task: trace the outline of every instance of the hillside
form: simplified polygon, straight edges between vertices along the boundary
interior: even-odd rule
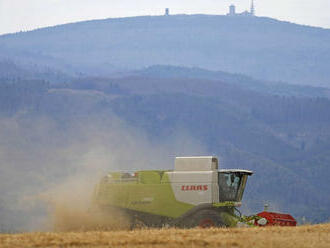
[[[260,80],[241,74],[236,74],[220,71],[212,71],[194,67],[189,68],[187,67],[170,66],[158,65],[154,65],[141,70],[135,71],[130,73],[131,76],[138,76],[152,78],[169,78],[176,79],[180,78],[193,79],[202,79],[225,82],[225,83],[235,85],[242,88],[270,95],[291,96],[314,97],[330,97],[330,88],[316,87],[303,85],[291,84],[280,82]],[[127,76],[128,72],[122,75]]]
[[[9,247],[83,247],[153,247],[232,247],[246,248],[250,247],[261,248],[266,248],[271,247],[276,248],[280,248],[284,247],[288,248],[295,247],[309,248],[313,247],[324,248],[328,247],[330,240],[329,236],[330,228],[330,224],[325,225],[309,226],[303,226],[294,228],[286,227],[256,228],[226,229],[202,229],[182,230],[178,229],[146,230],[102,232],[103,231],[91,232],[53,233],[38,233],[7,235],[0,235],[0,242],[4,248]]]
[[[292,213],[299,221],[324,222],[329,220],[330,205],[328,180],[330,155],[330,100],[322,95],[327,90],[320,88],[293,86],[289,90],[284,86],[285,95],[274,95],[263,87],[268,83],[243,76],[218,73],[212,79],[210,73],[196,69],[170,67],[176,73],[164,73],[169,67],[154,67],[141,71],[135,71],[115,77],[76,77],[57,83],[38,79],[2,78],[0,86],[0,203],[1,221],[0,230],[38,230],[45,216],[47,207],[31,200],[55,187],[64,187],[59,191],[63,193],[73,186],[65,183],[73,178],[76,185],[83,185],[83,195],[87,198],[97,179],[109,170],[156,169],[172,169],[174,157],[180,155],[199,155],[212,154],[220,156],[220,167],[225,168],[245,168],[256,172],[249,180],[243,202],[242,212],[249,214],[261,211],[264,203],[268,202],[273,210]],[[19,71],[28,71],[30,75],[40,75],[21,67]]]
[[[330,58],[330,31],[325,29],[303,26],[261,17],[252,18],[202,15],[176,15],[172,16],[150,16],[99,20],[69,24],[27,32],[0,36],[0,50],[1,58],[7,58],[28,64],[47,65],[69,73],[82,73],[96,75],[107,75],[119,71],[137,69],[157,64],[174,65],[205,68],[205,69],[245,74],[262,80],[283,81],[290,83],[330,87],[328,66]]]

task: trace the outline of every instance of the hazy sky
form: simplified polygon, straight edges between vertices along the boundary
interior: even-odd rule
[[[157,0],[59,0],[0,0],[0,33],[16,32],[22,30],[29,30],[35,28],[84,20],[143,15],[162,15],[167,6],[172,14],[184,13],[189,14],[197,13],[218,14],[223,14],[227,12],[228,6],[232,3],[236,4],[238,12],[249,8],[251,0]],[[330,28],[330,0],[255,0],[257,16],[268,16],[297,23]]]

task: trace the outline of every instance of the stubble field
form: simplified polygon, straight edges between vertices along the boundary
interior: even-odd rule
[[[149,229],[129,231],[110,231],[106,232],[102,231],[88,232],[67,232],[12,234],[0,234],[0,247],[139,247],[143,248],[152,247],[239,247],[269,248],[298,247],[302,248],[307,247],[330,248],[330,224],[324,224],[322,225],[291,227],[248,228],[222,229],[223,228],[206,229],[192,229],[188,230],[176,229]]]

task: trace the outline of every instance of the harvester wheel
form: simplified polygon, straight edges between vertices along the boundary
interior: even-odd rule
[[[141,219],[134,216],[133,218],[132,216],[131,222],[131,226],[130,228],[131,230],[136,229],[143,229],[147,228],[147,226]]]
[[[213,220],[209,218],[204,218],[206,219],[202,219],[199,223],[198,226],[201,228],[208,228],[215,227],[216,224],[215,224]]]
[[[211,228],[212,227],[224,227],[226,226],[222,220],[218,212],[217,212],[213,210],[202,210],[198,212],[191,218],[190,224],[187,226],[190,227]]]

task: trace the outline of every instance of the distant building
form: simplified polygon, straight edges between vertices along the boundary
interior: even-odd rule
[[[254,0],[251,0],[251,5],[250,12],[246,10],[246,11],[240,13],[236,13],[236,6],[232,4],[232,5],[229,6],[229,13],[226,15],[231,16],[255,16],[255,9]]]
[[[234,6],[233,4],[229,6],[229,11],[228,15],[232,16],[236,15],[236,9],[235,4]]]
[[[252,16],[250,12],[246,10],[246,11],[236,14],[239,16]]]
[[[166,8],[165,11],[165,16],[169,16],[170,15],[169,8]]]

